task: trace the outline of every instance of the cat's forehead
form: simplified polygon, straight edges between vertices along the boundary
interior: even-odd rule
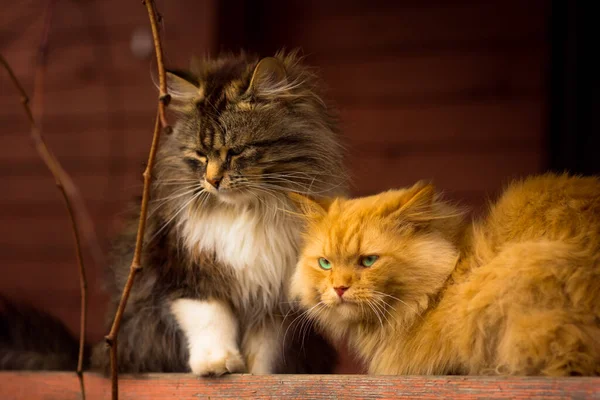
[[[282,129],[279,129],[277,121],[273,121],[273,116],[268,113],[239,112],[235,111],[225,111],[217,116],[209,114],[200,116],[194,136],[201,146],[207,148],[214,148],[238,146],[243,146],[254,143],[267,143],[271,140],[277,139],[282,133]]]
[[[252,71],[257,61],[239,57],[237,58],[227,58],[221,59],[205,64],[195,73],[197,77],[198,83],[202,90],[203,95],[202,102],[212,107],[220,100],[231,100],[239,96],[246,91],[250,82]]]
[[[365,223],[366,222],[362,215],[346,212],[347,208],[338,203],[333,205],[328,214],[321,222],[318,234],[318,241],[323,248],[328,257],[344,257],[346,254],[360,252],[362,245]]]
[[[325,217],[320,221],[318,229],[319,242],[326,252],[330,255],[344,256],[350,254],[357,254],[363,252],[369,252],[377,249],[393,235],[388,226],[388,222],[379,215],[381,205],[387,200],[402,193],[402,190],[395,193],[382,193],[377,195],[344,200],[339,198],[331,204]]]

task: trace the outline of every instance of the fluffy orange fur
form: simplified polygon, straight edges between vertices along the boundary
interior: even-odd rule
[[[421,183],[407,189],[395,190],[368,197],[318,202],[299,196],[294,197],[307,223],[303,250],[291,286],[291,294],[298,299],[311,319],[335,340],[347,339],[350,347],[367,365],[371,374],[498,374],[531,375],[600,375],[600,183],[599,179],[548,174],[512,183],[484,218],[474,223],[464,221],[459,210],[441,201],[432,186]],[[370,268],[360,265],[363,256],[379,256]],[[319,258],[325,258],[331,268],[325,271],[319,264]],[[334,288],[347,287],[341,298]]]

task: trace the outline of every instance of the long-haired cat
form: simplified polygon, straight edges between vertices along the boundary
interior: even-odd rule
[[[260,60],[249,55],[227,56],[205,61],[188,72],[168,73],[168,90],[172,98],[171,109],[178,113],[173,135],[163,136],[153,174],[152,201],[147,224],[141,270],[137,275],[123,318],[118,341],[119,369],[130,372],[157,371],[190,371],[204,375],[218,375],[229,372],[271,373],[277,371],[282,352],[281,333],[283,316],[290,311],[286,288],[298,258],[299,226],[288,212],[293,206],[285,193],[296,191],[319,196],[344,192],[345,180],[341,150],[336,137],[334,120],[319,95],[315,76],[291,52]],[[119,242],[121,250],[113,267],[111,320],[127,276],[135,242],[136,220]],[[102,343],[94,349],[93,365],[106,369],[109,362],[107,350]],[[307,370],[325,372],[324,364]]]
[[[371,374],[438,374],[600,375],[600,182],[597,178],[547,174],[512,183],[484,218],[474,223],[464,222],[458,209],[442,201],[431,185],[419,183],[408,189],[395,190],[364,198],[317,201],[301,196],[293,196],[307,223],[302,254],[292,281],[292,294],[298,298],[310,317],[332,338],[347,338],[350,347],[367,365]]]
[[[271,373],[275,372],[330,373],[337,359],[334,350],[319,335],[293,332],[285,315],[294,315],[286,290],[297,259],[301,228],[293,216],[293,205],[286,193],[293,191],[318,196],[339,195],[345,191],[346,179],[334,118],[319,94],[318,80],[294,53],[280,54],[260,60],[250,55],[228,55],[198,63],[189,71],[168,73],[167,82],[172,101],[169,109],[175,112],[174,133],[162,137],[153,173],[152,196],[147,222],[141,270],[137,274],[123,317],[118,339],[119,370],[123,372],[191,372],[203,375],[218,375],[229,372]],[[75,368],[77,343],[58,321],[27,307],[17,307],[5,301],[7,307],[0,307],[0,369],[70,369]],[[112,320],[128,274],[136,239],[138,215],[134,215],[117,244],[107,285],[113,296],[108,317]],[[92,367],[108,371],[109,355],[105,343],[94,346],[91,359]],[[282,342],[289,326],[285,347]]]

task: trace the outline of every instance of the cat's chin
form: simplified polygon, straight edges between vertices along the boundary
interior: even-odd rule
[[[248,200],[242,198],[245,197],[235,193],[231,193],[223,192],[224,193],[219,193],[214,195],[217,199],[218,200],[223,203],[233,205],[239,205],[239,204],[247,202]]]
[[[361,319],[361,308],[357,303],[351,302],[341,302],[330,305],[331,312],[335,313],[341,320],[349,322],[353,322]]]
[[[230,205],[246,205],[254,202],[256,197],[247,192],[243,192],[238,190],[222,190],[220,191],[211,191],[211,193],[219,202]]]
[[[265,195],[262,193],[256,193],[246,190],[226,189],[228,190],[209,191],[220,203],[232,206],[245,208],[249,206],[268,205],[270,209],[278,209],[276,193]]]

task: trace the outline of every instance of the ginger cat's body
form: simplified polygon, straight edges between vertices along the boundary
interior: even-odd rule
[[[463,222],[458,211],[440,201],[431,186],[418,184],[410,188],[352,200],[337,199],[326,205],[297,197],[308,223],[305,244],[292,285],[292,292],[322,329],[335,338],[347,338],[350,347],[368,366],[369,374],[447,374],[600,375],[600,181],[595,178],[580,178],[548,174],[512,184],[481,221],[471,224]]]

